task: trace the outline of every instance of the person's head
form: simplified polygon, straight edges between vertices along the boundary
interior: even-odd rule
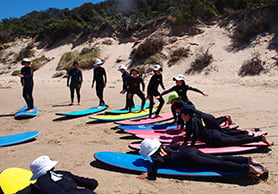
[[[195,108],[194,105],[191,105],[187,104],[183,106],[180,112],[181,116],[181,118],[184,120],[182,121],[188,122],[193,116],[195,112]]]
[[[185,84],[185,76],[181,74],[176,75],[178,76],[173,77],[173,80],[176,81],[176,85],[180,86],[184,84]]]
[[[145,139],[141,142],[140,147],[139,154],[145,158],[150,157],[152,155],[160,148],[161,144],[159,141],[160,140],[154,139]]]
[[[163,71],[162,67],[158,64],[156,64],[153,66],[153,70],[155,74],[161,74],[162,70]]]
[[[131,76],[135,78],[138,77],[139,73],[139,71],[135,69],[131,69],[130,72]]]
[[[122,73],[124,73],[127,69],[128,68],[124,65],[120,65],[118,68],[118,70]]]
[[[21,64],[25,66],[28,66],[32,64],[31,60],[27,58],[23,58],[25,59],[22,59]]]
[[[31,178],[31,180],[34,180],[45,174],[49,171],[53,169],[56,165],[58,161],[54,161],[49,158],[49,156],[43,155],[34,160],[30,165],[30,170],[32,171],[33,175]]]
[[[103,63],[101,59],[96,59],[94,64],[94,68],[95,67],[102,65]]]
[[[78,68],[79,64],[77,61],[74,61],[72,67],[74,68]]]
[[[179,95],[175,92],[173,93],[171,93],[168,97],[167,105],[168,104],[174,104],[176,100],[180,99],[179,98]]]

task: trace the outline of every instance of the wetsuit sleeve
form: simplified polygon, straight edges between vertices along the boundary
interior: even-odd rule
[[[64,176],[70,179],[78,185],[78,186],[87,188],[93,191],[98,185],[98,184],[97,180],[96,180],[92,178],[88,178],[82,177],[75,175],[70,172],[65,171],[61,171]]]
[[[175,86],[161,93],[161,97],[162,96],[169,93],[173,91],[175,91]]]
[[[161,75],[161,77],[160,84],[163,90],[165,90],[165,87],[163,83],[163,79]]]
[[[83,76],[81,71],[80,70],[79,83],[82,84],[83,80]]]
[[[195,117],[193,117],[192,120],[192,135],[191,146],[194,146],[196,142],[199,135],[200,129],[202,127],[201,120],[199,118]]]
[[[103,67],[103,72],[104,80],[104,84],[108,83],[107,82],[107,77],[105,69]]]
[[[96,79],[96,67],[93,71],[93,78],[92,83],[93,85]]]
[[[157,152],[156,153],[151,156],[153,157],[151,157],[153,162],[151,167],[148,172],[148,178],[151,180],[155,180],[157,175],[157,171],[164,163],[164,159],[160,156],[159,151]]]
[[[145,84],[142,78],[140,78],[140,81],[142,85],[142,91],[145,91]]]
[[[205,94],[200,90],[199,89],[188,86],[188,90],[194,91],[202,94],[203,95]]]

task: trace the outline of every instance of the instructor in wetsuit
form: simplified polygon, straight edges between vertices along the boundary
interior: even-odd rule
[[[24,67],[21,68],[21,72],[19,75],[19,76],[21,79],[21,83],[23,87],[23,98],[24,98],[28,108],[27,107],[28,112],[30,112],[34,111],[34,109],[33,94],[32,96],[34,83],[33,78],[33,70],[31,66],[31,60],[27,58],[24,58],[21,62],[21,63]]]
[[[105,105],[105,102],[103,98],[103,93],[105,86],[106,88],[107,79],[106,72],[104,68],[102,67],[103,63],[101,60],[102,59],[96,59],[94,66],[95,67],[93,73],[92,89],[94,86],[95,81],[96,83],[96,93],[99,99],[99,106],[101,106]]]
[[[72,105],[74,100],[74,90],[76,90],[77,97],[78,103],[79,106],[80,102],[80,92],[82,81],[83,81],[81,69],[80,71],[79,67],[79,63],[76,61],[74,61],[72,66],[74,67],[69,71],[69,72],[67,80],[67,85],[70,89],[71,103],[70,105]]]

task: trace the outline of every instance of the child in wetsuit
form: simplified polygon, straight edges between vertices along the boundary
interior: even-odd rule
[[[130,113],[132,108],[132,103],[134,94],[136,94],[141,100],[141,111],[143,111],[146,99],[145,100],[145,96],[143,92],[145,88],[145,85],[143,80],[139,75],[139,71],[135,69],[131,69],[130,73],[131,75],[128,80],[127,82],[128,92],[128,109]],[[140,90],[140,85],[142,85],[142,90]]]
[[[106,72],[104,68],[102,66],[103,62],[100,59],[96,59],[94,66],[95,67],[93,73],[92,89],[94,86],[95,81],[96,83],[96,93],[99,99],[99,106],[105,105],[105,102],[103,98],[103,93],[105,86],[106,88],[107,79]]]
[[[151,118],[153,108],[154,104],[154,97],[156,97],[160,96],[160,92],[158,90],[159,85],[161,86],[164,91],[165,88],[163,82],[162,73],[161,75],[162,70],[161,66],[157,64],[153,67],[154,74],[151,78],[148,85],[147,92],[147,98],[149,99],[150,103],[149,114],[149,118]],[[159,100],[159,104],[157,110],[155,114],[155,117],[158,117],[162,107],[165,101],[164,100],[162,97],[159,97],[158,100]]]
[[[33,97],[32,93],[33,93],[34,80],[33,82],[33,70],[31,66],[31,60],[27,58],[24,58],[21,63],[24,67],[21,68],[21,72],[19,75],[19,76],[21,79],[21,83],[23,87],[23,98],[24,98],[28,108],[27,107],[28,112],[30,112],[34,111],[34,106]]]
[[[78,67],[79,67],[79,63],[76,61],[74,61],[72,66],[74,67],[69,71],[69,72],[67,80],[67,87],[71,88],[70,89],[71,103],[70,105],[72,105],[74,100],[74,90],[76,90],[77,97],[78,103],[79,106],[80,102],[80,93],[81,85],[83,80],[82,75],[82,73]]]

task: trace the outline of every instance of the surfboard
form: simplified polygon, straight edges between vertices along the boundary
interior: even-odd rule
[[[149,131],[145,130],[145,131],[134,130],[130,132],[133,132],[136,137],[143,139],[148,138],[152,139],[155,138],[159,140],[160,142],[165,143],[172,143],[177,142],[184,141],[185,135],[184,137],[184,133],[177,134],[173,133],[162,133]],[[252,142],[254,143],[250,143],[241,145],[242,146],[268,146],[268,145],[262,142]],[[196,145],[205,145],[205,143],[203,142],[196,142]],[[169,129],[168,131],[170,131]]]
[[[106,104],[105,106],[99,106],[86,109],[82,110],[75,111],[69,112],[60,112],[56,113],[56,115],[67,116],[73,116],[71,117],[78,116],[83,116],[95,113],[97,113],[106,109],[107,108]]]
[[[30,132],[26,132],[15,134],[3,136],[0,136],[0,146],[7,146],[16,144],[24,142],[32,139],[38,136],[41,133],[38,131],[28,131]]]
[[[126,109],[118,109],[114,110],[109,110],[105,112],[108,114],[121,114],[128,113],[130,112]],[[135,112],[141,110],[141,104],[139,105],[137,105],[131,109],[131,112]],[[146,102],[144,106],[144,110],[145,109],[149,108],[150,104],[149,102]]]
[[[160,114],[160,116],[159,117],[147,118],[137,119],[133,120],[135,119],[130,120],[120,121],[115,122],[116,124],[125,125],[134,125],[145,124],[156,123],[166,121],[172,119],[173,117],[172,113],[168,112],[169,113],[164,113]]]
[[[23,189],[32,183],[35,183],[35,180],[31,181],[30,178],[32,177],[32,173],[30,170],[22,169],[24,168],[19,168],[11,167],[13,168],[8,168],[1,172],[0,175],[0,186],[4,193],[5,194],[13,194]]]
[[[177,127],[177,123],[175,122],[171,122],[169,123],[155,123],[149,124],[133,125],[121,125],[117,126],[117,128],[124,131],[125,130],[153,130],[158,129],[156,130],[161,129],[176,129]]]
[[[152,163],[151,158],[144,159],[142,156],[133,154],[123,153],[117,152],[104,151],[100,152],[96,152],[94,155],[95,159],[106,164],[111,166],[133,171],[140,172],[144,172],[149,171],[147,170],[151,168]],[[247,175],[248,173],[249,172],[237,171],[229,172],[227,171],[201,170],[185,168],[166,167],[162,167],[158,169],[158,174],[163,175],[189,176],[191,177],[200,176],[219,176],[240,175]]]
[[[116,121],[128,119],[143,117],[148,115],[149,113],[149,109],[144,109],[144,111],[140,111],[128,113],[122,114],[113,114],[109,115],[105,114],[94,115],[89,117],[90,119],[94,119],[102,121]],[[153,111],[154,114],[157,108],[154,108]]]
[[[255,150],[260,148],[260,146],[236,146],[218,147],[200,147],[196,146],[196,148],[205,153],[210,154],[223,154],[234,153],[238,153],[250,151]],[[132,143],[128,145],[130,148],[136,150],[140,150],[140,143]]]
[[[37,116],[39,111],[38,110],[38,109],[35,105],[34,107],[34,111],[30,112],[27,111],[28,106],[27,105],[23,106],[17,113],[16,111],[14,118],[15,116],[15,119],[25,118],[29,118]]]

